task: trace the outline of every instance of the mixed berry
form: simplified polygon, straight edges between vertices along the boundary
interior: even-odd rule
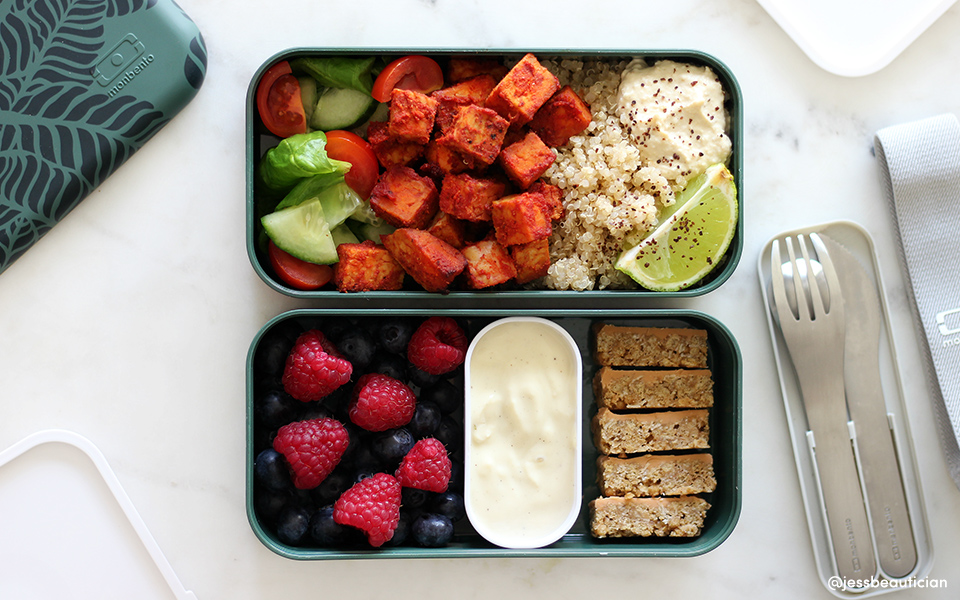
[[[262,336],[254,356],[253,418],[254,422],[253,502],[259,524],[284,545],[322,548],[376,548],[403,544],[438,548],[450,544],[462,520],[466,528],[462,481],[462,367],[469,338],[456,318],[392,316],[382,318],[334,316],[306,327],[293,320],[283,321]]]

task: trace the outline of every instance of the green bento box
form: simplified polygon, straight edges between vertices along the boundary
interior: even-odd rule
[[[540,310],[428,309],[388,311],[364,309],[299,309],[280,314],[268,322],[253,339],[246,361],[246,507],[250,527],[263,544],[275,553],[295,560],[403,558],[531,557],[692,557],[714,550],[733,532],[741,510],[742,367],[739,346],[725,325],[703,313],[686,310]],[[299,505],[311,516],[332,501],[313,492],[289,489],[276,493],[266,491],[255,474],[255,462],[259,454],[270,447],[278,425],[274,414],[266,419],[261,399],[281,386],[279,376],[288,349],[297,335],[312,328],[329,332],[331,339],[348,330],[362,329],[372,333],[387,319],[406,319],[416,324],[436,315],[456,320],[470,340],[489,323],[506,317],[533,316],[548,319],[563,328],[575,341],[582,359],[582,505],[579,516],[566,534],[546,547],[530,549],[505,549],[487,542],[472,527],[467,516],[455,521],[453,538],[444,547],[419,547],[409,537],[403,544],[373,548],[363,542],[323,548],[308,533],[295,544],[280,540],[275,518],[286,506]],[[596,480],[597,451],[591,433],[591,420],[597,411],[592,382],[598,368],[593,359],[593,326],[599,323],[625,326],[697,329],[707,331],[707,365],[712,374],[714,399],[709,415],[709,452],[713,458],[717,489],[699,495],[710,504],[700,534],[694,537],[593,538],[589,530],[589,502],[600,496]],[[462,408],[447,415],[459,429],[452,441],[445,441],[453,463],[452,490],[457,484],[457,473],[463,473],[463,422]],[[319,402],[298,403],[285,420],[316,418],[320,413],[338,419],[336,405]],[[463,390],[463,366],[443,378]],[[424,388],[436,382],[410,385],[419,398]]]
[[[618,307],[637,300],[696,297],[717,290],[732,274],[740,261],[744,240],[743,133],[743,110],[740,86],[730,69],[714,56],[695,50],[488,49],[365,48],[295,48],[277,54],[266,60],[253,76],[246,96],[246,241],[248,257],[255,271],[267,286],[287,296],[323,302],[324,306],[353,307],[359,298],[368,306],[376,305],[393,308],[415,308],[427,306],[442,308],[497,307],[508,301],[512,307],[539,307],[547,303],[554,308]],[[702,280],[677,291],[652,291],[648,289],[615,289],[602,278],[627,276],[612,271],[608,274],[592,270],[597,267],[590,251],[578,251],[580,264],[587,264],[594,283],[564,283],[566,289],[549,289],[512,279],[477,290],[462,274],[440,293],[426,291],[407,273],[401,289],[394,291],[375,290],[343,293],[329,283],[318,288],[305,289],[278,274],[268,252],[268,238],[261,223],[268,204],[258,188],[258,170],[263,155],[281,140],[268,130],[258,110],[258,87],[275,65],[310,59],[355,60],[373,56],[384,64],[409,55],[426,56],[446,66],[451,59],[477,59],[510,64],[530,52],[540,59],[554,61],[599,59],[613,61],[643,60],[650,64],[664,60],[709,67],[722,85],[725,95],[721,103],[727,118],[726,132],[732,149],[726,164],[737,191],[738,215],[733,239],[718,263]],[[370,121],[383,121],[387,104],[383,103],[366,120],[345,128],[365,136]],[[438,181],[437,173],[429,173],[420,165],[417,169]],[[351,225],[352,232],[361,242],[364,235]],[[613,252],[605,236],[606,253]],[[367,239],[380,238],[375,230]],[[340,244],[335,234],[333,244]],[[582,269],[577,264],[569,269]]]

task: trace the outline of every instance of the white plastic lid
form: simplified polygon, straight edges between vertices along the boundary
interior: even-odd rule
[[[4,515],[0,527],[0,598],[52,598],[91,599],[116,598],[196,600],[196,596],[183,587],[101,453],[89,440],[73,432],[61,430],[46,430],[34,434],[0,452],[0,514]]]
[[[869,2],[859,0],[757,0],[760,4],[816,64],[827,71],[844,76],[864,76],[880,70],[891,62],[957,0],[873,0]]]

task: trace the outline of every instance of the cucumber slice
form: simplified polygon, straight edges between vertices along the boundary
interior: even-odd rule
[[[376,225],[351,219],[348,222],[352,229],[361,240],[371,240],[378,244],[382,244],[381,235],[386,235],[395,231],[395,227],[384,222]]]
[[[313,113],[315,110],[318,98],[318,86],[316,81],[313,77],[307,76],[297,76],[300,87],[302,104],[305,112],[306,122],[309,124],[312,118]]]
[[[261,222],[266,233],[279,248],[304,261],[320,264],[331,264],[337,262],[338,258],[334,241],[319,199],[313,199],[298,205],[268,214],[261,218]]]
[[[346,224],[341,224],[331,230],[332,237],[336,245],[347,243],[359,243],[360,240]]]
[[[320,93],[316,105],[309,123],[311,127],[318,130],[327,131],[339,129],[350,129],[364,122],[375,111],[378,104],[370,95],[356,90],[336,88],[327,88]]]
[[[300,184],[273,209],[278,211],[313,200],[319,200],[329,227],[333,228],[340,224],[349,217],[360,207],[367,203],[351,188],[342,180],[335,184],[327,185],[329,181],[318,178],[314,178]]]
[[[362,201],[351,216],[352,219],[373,225],[378,226],[384,223],[384,221],[381,217],[377,215],[368,201]]]
[[[331,229],[337,227],[354,214],[355,211],[365,203],[361,197],[345,183],[341,182],[319,195],[319,199],[322,205],[327,222]]]

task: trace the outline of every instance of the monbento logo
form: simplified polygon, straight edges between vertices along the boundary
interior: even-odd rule
[[[947,336],[960,333],[960,308],[956,308],[940,312],[936,316],[936,321],[941,335]]]
[[[144,55],[145,49],[143,44],[133,33],[128,33],[109,51],[100,59],[93,71],[94,78],[104,87],[109,87],[108,96],[114,96],[154,61],[154,54]]]
[[[936,316],[936,321],[939,332],[945,339],[942,340],[942,348],[953,347],[960,347],[960,308],[956,308],[940,312]]]

